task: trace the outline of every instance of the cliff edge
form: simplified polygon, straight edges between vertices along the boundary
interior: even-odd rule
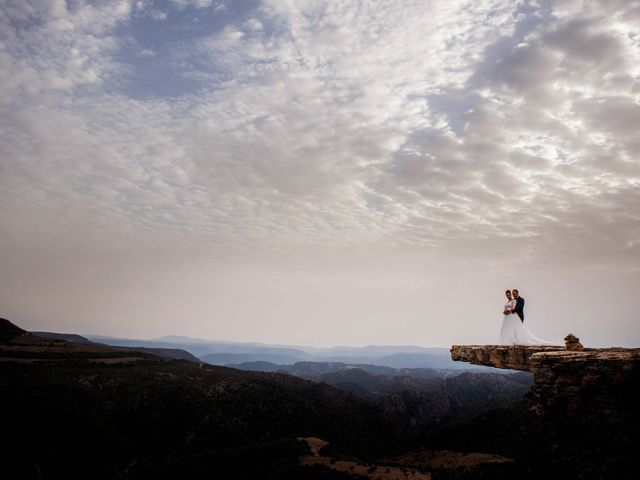
[[[540,345],[533,346],[521,345],[455,345],[450,348],[453,361],[464,361],[474,364],[532,372],[534,384],[524,399],[530,409],[540,415],[565,414],[581,420],[587,420],[596,416],[615,422],[624,422],[636,415],[637,393],[640,389],[640,348],[583,348],[574,335],[568,335],[566,346]]]

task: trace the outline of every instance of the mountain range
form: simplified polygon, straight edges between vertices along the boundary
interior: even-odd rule
[[[369,363],[307,361],[275,366],[276,372],[259,371],[276,365],[263,362],[241,365],[244,369],[213,365],[169,351],[168,344],[113,346],[77,335],[27,331],[0,318],[0,408],[6,440],[3,448],[2,471],[7,478],[171,479],[175,478],[266,479],[416,480],[537,479],[551,475],[579,479],[632,479],[637,471],[637,425],[611,425],[604,416],[582,424],[565,417],[540,417],[525,408],[522,398],[532,382],[529,374],[439,368],[397,368]]]
[[[448,348],[410,346],[331,347],[327,348],[251,343],[216,341],[177,336],[167,336],[150,340],[120,338],[90,335],[84,335],[89,340],[113,346],[180,349],[190,353],[205,362],[215,365],[226,365],[245,364],[251,362],[267,362],[277,365],[290,365],[300,362],[342,362],[356,364],[369,364],[394,368],[442,368],[460,370],[488,371],[493,369],[452,361]]]

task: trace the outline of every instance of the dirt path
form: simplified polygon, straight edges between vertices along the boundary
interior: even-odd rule
[[[494,463],[502,463],[513,462],[513,459],[495,454],[481,453],[467,453],[444,450],[436,450],[418,449],[396,457],[385,459],[391,463],[420,468],[431,469],[443,469],[472,468],[481,464]]]
[[[326,456],[320,456],[320,450],[329,443],[316,437],[299,437],[298,440],[306,442],[311,451],[312,455],[301,456],[299,460],[301,465],[321,465],[334,470],[356,475],[367,477],[373,480],[431,480],[431,474],[419,471],[413,468],[385,466],[372,464],[368,465],[353,461],[341,460]]]

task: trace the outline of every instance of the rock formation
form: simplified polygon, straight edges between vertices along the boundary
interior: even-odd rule
[[[578,338],[574,335],[571,333],[564,337],[565,343],[565,349],[569,351],[580,351],[584,350],[584,349],[583,345],[579,342],[579,338]]]
[[[540,415],[555,414],[566,414],[578,419],[587,420],[596,416],[612,422],[624,422],[634,415],[637,398],[636,392],[640,391],[640,348],[583,348],[576,336],[568,335],[566,347],[545,345],[541,346],[509,345],[454,345],[451,349],[452,360],[469,362],[469,363],[530,372],[534,374],[534,384],[525,399],[530,409]]]

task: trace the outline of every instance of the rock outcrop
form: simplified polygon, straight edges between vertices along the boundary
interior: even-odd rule
[[[580,351],[584,350],[584,348],[577,337],[571,333],[564,337],[565,343],[565,349],[571,351]]]
[[[625,422],[632,416],[636,416],[637,393],[640,389],[640,348],[591,348],[575,349],[578,339],[571,335],[566,346],[484,345],[454,345],[451,349],[452,360],[469,362],[469,363],[530,372],[534,374],[534,384],[525,399],[530,409],[540,415],[565,414],[580,419],[587,420],[596,416],[615,422]]]
[[[6,319],[0,317],[0,344],[4,344],[9,342],[15,338],[29,333],[18,327]]]
[[[532,355],[545,352],[562,351],[565,349],[561,346],[540,346],[500,345],[454,345],[451,349],[451,356],[454,361],[462,361],[474,364],[506,369],[525,371],[533,373],[530,360]]]

